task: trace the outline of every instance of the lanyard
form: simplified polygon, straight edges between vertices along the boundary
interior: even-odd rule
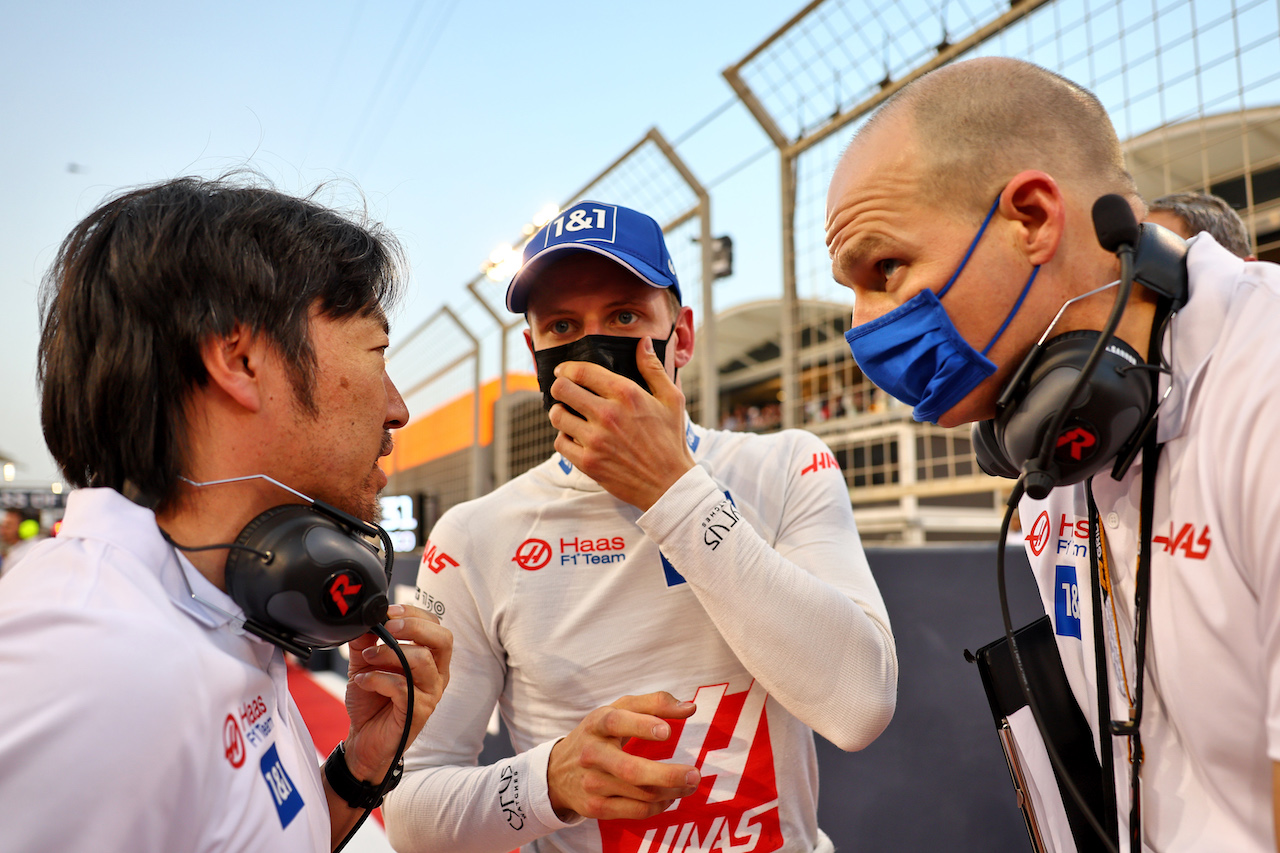
[[[1134,683],[1129,685],[1119,639],[1119,625],[1114,594],[1119,588],[1114,584],[1106,547],[1106,542],[1090,481],[1086,490],[1091,529],[1093,533],[1090,555],[1092,572],[1094,637],[1100,749],[1104,787],[1115,800],[1113,740],[1102,735],[1127,737],[1130,768],[1130,852],[1141,852],[1141,770],[1143,755],[1140,730],[1143,708],[1147,632],[1150,603],[1150,579],[1156,473],[1162,445],[1158,443],[1155,423],[1147,431],[1143,447],[1140,522],[1134,602]],[[1116,635],[1121,677],[1128,705],[1128,719],[1119,721],[1112,719],[1102,611],[1104,589],[1110,608]],[[1114,834],[1115,826],[1108,827]]]

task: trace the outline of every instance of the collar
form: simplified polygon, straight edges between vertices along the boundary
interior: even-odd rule
[[[559,453],[555,453],[544,465],[554,480],[560,485],[582,491],[604,491],[602,487],[586,474],[575,468],[571,462]],[[686,411],[685,416],[685,440],[692,454],[697,458],[699,449],[705,437],[707,430],[693,423]]]
[[[215,586],[161,536],[153,511],[137,504],[111,488],[78,489],[69,495],[59,537],[102,542],[129,554],[154,574],[176,607],[207,627],[221,627],[236,618],[243,618],[243,611],[227,594]],[[214,607],[205,606],[191,598],[193,593]]]
[[[1163,443],[1181,435],[1186,423],[1189,402],[1203,376],[1217,344],[1236,288],[1236,280],[1244,270],[1245,262],[1219,245],[1205,232],[1188,241],[1187,263],[1189,282],[1188,302],[1173,319],[1163,345],[1165,356],[1172,366],[1172,374],[1161,376],[1159,395],[1170,392],[1159,409],[1158,440]]]

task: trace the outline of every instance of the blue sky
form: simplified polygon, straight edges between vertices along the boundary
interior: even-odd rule
[[[197,5],[153,2],[53,3],[6,3],[0,47],[4,133],[0,135],[0,294],[7,309],[0,313],[0,452],[18,460],[18,484],[45,485],[58,476],[40,435],[36,389],[37,287],[62,238],[81,217],[119,188],[190,174],[212,175],[247,165],[287,191],[305,191],[324,181],[338,181],[328,198],[337,204],[363,204],[401,238],[411,266],[411,294],[394,321],[393,333],[410,329],[444,302],[466,299],[461,289],[496,245],[512,239],[537,210],[563,200],[656,125],[673,140],[733,96],[720,74],[798,10],[800,3],[669,0],[553,4],[451,0],[422,4],[401,0],[319,0],[306,4],[230,2]],[[779,293],[777,156],[769,153],[715,188],[714,228],[734,235],[737,274],[722,284],[721,306]],[[702,181],[709,182],[769,144],[742,107],[734,105],[678,149]]]

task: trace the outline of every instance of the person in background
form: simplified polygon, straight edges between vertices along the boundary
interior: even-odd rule
[[[8,507],[0,518],[0,545],[4,546],[0,554],[0,575],[15,567],[19,561],[39,542],[46,538],[41,535],[38,513]]]
[[[1251,250],[1248,230],[1238,213],[1223,199],[1213,194],[1200,192],[1173,193],[1159,198],[1149,204],[1146,220],[1170,229],[1186,240],[1202,232],[1209,232],[1221,246],[1242,259],[1257,260]]]

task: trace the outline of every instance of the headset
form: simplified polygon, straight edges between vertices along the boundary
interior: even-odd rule
[[[385,622],[394,552],[390,538],[383,528],[308,496],[263,474],[197,483],[182,477],[190,486],[205,487],[262,478],[308,502],[275,506],[256,516],[242,530],[233,543],[185,547],[164,536],[174,547],[186,551],[229,549],[224,573],[228,595],[243,609],[245,630],[305,660],[317,648],[331,648],[349,641]],[[372,541],[381,541],[382,555]]]
[[[978,464],[987,474],[1014,479],[1026,475],[1026,494],[1040,500],[1055,486],[1081,483],[1115,459],[1112,475],[1119,480],[1134,459],[1154,415],[1155,372],[1130,345],[1113,335],[1134,281],[1166,300],[1168,316],[1185,304],[1188,287],[1185,242],[1173,232],[1152,223],[1138,225],[1125,198],[1114,194],[1099,198],[1092,211],[1100,245],[1122,258],[1122,279],[1067,301],[1001,391],[994,418],[974,424],[971,435]],[[1048,337],[1068,305],[1119,284],[1116,305],[1104,331],[1082,330]]]
[[[389,585],[394,561],[393,545],[385,529],[306,495],[264,474],[201,482],[179,477],[187,484],[198,488],[262,479],[308,502],[271,507],[251,520],[232,543],[197,546],[182,546],[161,529],[161,534],[174,548],[185,551],[228,549],[224,576],[229,596],[244,610],[243,629],[305,660],[317,649],[335,647],[371,631],[397,655],[405,678],[407,701],[405,721],[391,765],[371,796],[378,803],[399,781],[414,714],[414,685],[410,666],[398,640],[386,629]],[[376,806],[366,805],[362,814],[333,851],[339,853],[348,844]],[[241,620],[197,596],[188,586],[192,599],[233,619]],[[382,543],[382,555],[375,546],[374,541]]]

